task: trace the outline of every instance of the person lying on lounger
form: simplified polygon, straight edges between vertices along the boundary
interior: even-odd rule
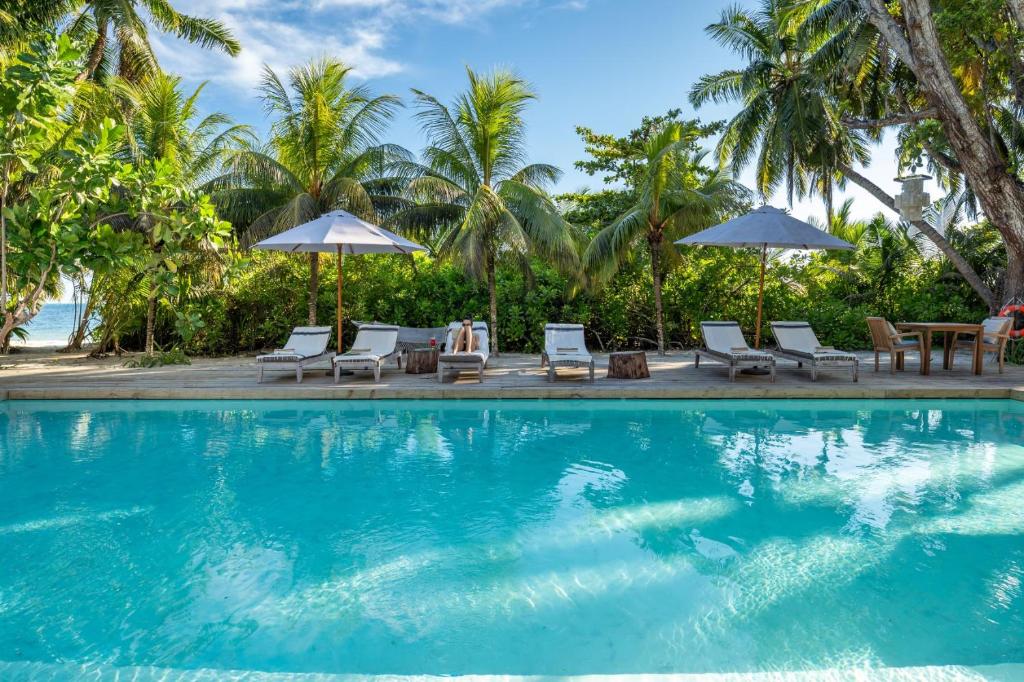
[[[456,338],[452,352],[456,353],[465,352],[476,352],[479,348],[479,339],[473,332],[473,324],[472,320],[467,318],[463,320],[462,326]]]

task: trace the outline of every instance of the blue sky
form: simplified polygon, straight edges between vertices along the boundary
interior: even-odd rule
[[[500,66],[511,68],[533,84],[539,96],[527,115],[531,161],[554,163],[566,172],[556,191],[600,186],[600,179],[575,171],[573,162],[583,157],[583,147],[573,128],[583,124],[600,132],[625,133],[645,115],[661,113],[676,106],[707,121],[730,117],[735,106],[707,106],[695,113],[686,101],[689,87],[701,75],[740,64],[739,58],[711,41],[703,31],[732,1],[714,0],[177,0],[174,4],[180,11],[218,18],[230,26],[243,45],[243,53],[235,59],[189,46],[166,36],[154,36],[163,68],[182,74],[191,84],[209,81],[202,100],[205,109],[226,111],[237,120],[265,130],[267,122],[254,92],[264,62],[279,71],[324,53],[343,58],[375,92],[397,94],[408,100],[410,87],[419,88],[447,101],[465,85],[465,65],[481,71]],[[387,139],[418,152],[425,143],[409,108],[397,117]],[[876,151],[874,165],[865,173],[892,193],[898,192],[892,147],[889,143]],[[880,210],[878,202],[854,189],[855,214],[867,216]],[[803,218],[824,214],[820,202],[803,202],[793,207],[794,214]],[[786,206],[785,196],[776,196],[771,203]],[[749,184],[749,170],[739,178]]]

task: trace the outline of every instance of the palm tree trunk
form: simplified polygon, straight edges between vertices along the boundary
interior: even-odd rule
[[[147,306],[146,334],[145,345],[145,353],[152,356],[154,352],[155,320],[157,296],[155,289],[150,292],[148,297]]]
[[[496,356],[499,355],[498,348],[497,317],[496,280],[496,268],[494,254],[488,254],[487,259],[487,276],[489,300],[490,352]]]
[[[913,226],[927,237],[945,256],[987,306],[992,310],[999,305],[995,295],[978,274],[962,255],[958,253],[945,237],[923,219],[910,222]],[[890,210],[896,211],[895,200],[883,190],[871,181],[850,167],[844,165],[839,168],[843,175],[871,194]]]
[[[91,48],[89,54],[85,67],[76,77],[76,82],[81,82],[91,77],[95,72],[101,62],[105,52],[107,39],[107,25],[105,21],[97,25],[97,34],[96,39]]]
[[[656,318],[656,327],[658,350],[658,355],[665,355],[665,340],[663,318],[662,289],[662,278],[660,266],[661,254],[660,255],[661,235],[649,237],[649,242],[651,253],[651,262]]]
[[[317,304],[319,284],[319,254],[315,252],[309,253],[310,261],[310,277],[308,297],[308,324],[315,327],[317,318]]]
[[[95,309],[95,300],[93,296],[89,295],[84,308],[81,319],[77,328],[68,344],[63,350],[68,352],[81,350],[88,327],[89,322]],[[99,275],[93,274],[93,281],[95,284],[95,278]]]

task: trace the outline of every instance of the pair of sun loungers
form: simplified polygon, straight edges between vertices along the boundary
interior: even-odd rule
[[[272,353],[257,356],[258,380],[262,383],[265,370],[294,371],[298,382],[302,382],[304,369],[311,366],[329,362],[333,367],[336,384],[340,380],[341,370],[373,370],[375,382],[379,382],[382,368],[389,361],[393,360],[401,367],[402,355],[396,348],[399,327],[395,326],[374,324],[361,327],[350,350],[340,355],[326,349],[331,335],[331,327],[295,327],[283,349],[276,350]]]
[[[545,348],[541,358],[541,367],[547,366],[548,381],[554,381],[557,367],[585,368],[589,369],[589,380],[594,382],[594,359],[587,349],[584,340],[584,327],[580,324],[546,324],[545,329]],[[477,340],[477,350],[470,352],[446,352],[439,357],[437,376],[438,382],[442,382],[447,372],[474,371],[481,383],[489,354],[489,341],[487,324],[482,322],[474,322],[473,332]],[[448,328],[445,348],[451,350],[463,323],[453,322]]]
[[[797,362],[799,369],[806,364],[810,370],[812,381],[816,381],[818,372],[827,369],[838,369],[849,370],[853,381],[858,381],[859,361],[856,355],[820,344],[809,322],[772,322],[770,325],[778,346],[777,350],[769,351],[752,349],[747,345],[738,323],[733,321],[711,322],[701,322],[701,329],[706,349],[696,351],[696,368],[700,365],[701,357],[727,364],[730,381],[734,381],[737,369],[751,367],[766,367],[774,383],[777,357]]]

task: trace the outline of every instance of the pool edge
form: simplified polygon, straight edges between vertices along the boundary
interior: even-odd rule
[[[480,385],[427,388],[395,388],[372,386],[293,386],[249,388],[185,387],[164,388],[98,387],[53,387],[0,389],[0,400],[349,400],[481,400],[593,399],[598,400],[648,399],[657,400],[712,399],[1010,399],[1024,402],[1024,388],[933,387],[877,388],[853,386],[796,386],[778,387],[722,386],[695,388],[643,387],[599,388],[584,386],[492,387]]]

